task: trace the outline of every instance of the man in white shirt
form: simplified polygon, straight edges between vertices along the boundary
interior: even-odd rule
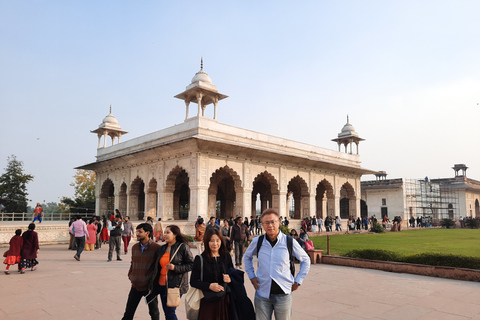
[[[280,218],[278,213],[272,209],[267,209],[262,214],[260,218],[262,226],[266,233],[266,237],[257,237],[253,239],[244,256],[245,268],[250,280],[256,291],[254,300],[256,316],[256,320],[271,320],[273,312],[276,320],[290,320],[292,313],[292,292],[299,288],[307,274],[310,268],[310,258],[300,246],[297,241],[291,241],[287,240],[287,236],[280,232]],[[292,248],[292,255],[300,261],[300,269],[295,279],[290,268],[290,255],[288,245],[290,241]],[[258,267],[255,274],[253,263],[253,255],[258,255]],[[259,251],[257,254],[257,243],[260,238],[263,240]]]

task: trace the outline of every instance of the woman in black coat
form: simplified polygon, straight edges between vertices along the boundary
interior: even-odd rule
[[[202,267],[200,257],[196,255],[190,280],[190,285],[203,291],[205,296],[200,303],[199,315],[198,320],[226,320],[231,319],[230,297],[228,293],[227,286],[231,281],[230,277],[227,273],[233,266],[232,259],[226,248],[221,232],[216,229],[210,229],[205,233],[204,240],[204,245],[205,249],[201,256],[203,260],[203,280],[201,279]]]
[[[27,231],[22,234],[23,241],[23,245],[21,255],[21,273],[24,274],[26,268],[31,268],[31,271],[35,271],[37,268],[38,261],[36,260],[39,249],[38,234],[34,230],[36,225],[34,223],[30,223]]]
[[[188,290],[188,272],[192,270],[193,264],[193,256],[187,243],[187,239],[183,237],[178,226],[174,225],[167,226],[163,234],[166,244],[160,247],[159,252],[159,258],[156,264],[157,270],[153,288],[153,292],[160,294],[162,305],[166,320],[177,320],[175,312],[177,307],[168,307],[167,302],[166,287],[171,288],[180,288],[180,295],[185,294]]]

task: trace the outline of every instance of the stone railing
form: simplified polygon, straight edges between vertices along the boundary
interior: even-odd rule
[[[0,221],[32,221],[34,216],[33,213],[0,213]],[[61,220],[69,221],[71,217],[78,214],[66,213],[43,213],[42,220],[45,221],[63,221]]]

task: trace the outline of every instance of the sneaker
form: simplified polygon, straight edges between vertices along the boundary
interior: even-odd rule
[[[25,270],[21,270],[20,273],[23,274],[25,273]]]
[[[122,259],[121,258],[117,258],[117,261],[122,261]]]
[[[111,262],[113,260],[109,259],[108,258],[107,262]]]
[[[37,267],[36,266],[32,268],[31,271],[33,271],[37,270]]]
[[[3,272],[7,275],[11,274],[10,273],[10,271],[6,270]]]
[[[80,261],[80,257],[78,255],[74,255],[74,259],[77,259],[75,260]]]

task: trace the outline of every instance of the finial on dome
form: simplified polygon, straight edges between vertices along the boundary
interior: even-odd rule
[[[349,115],[347,113],[347,125],[349,122]]]
[[[112,107],[110,103],[110,115],[112,112]]]
[[[203,57],[201,57],[201,70],[203,70]]]

